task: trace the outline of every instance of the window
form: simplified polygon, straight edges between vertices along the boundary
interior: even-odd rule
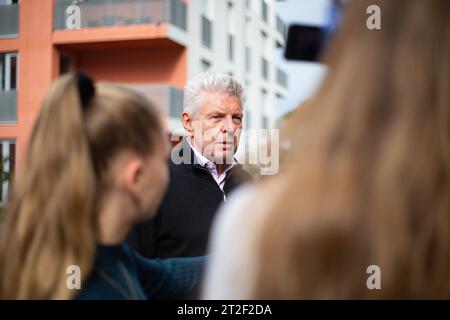
[[[276,77],[277,75],[277,83],[282,86],[285,87],[287,87],[288,83],[287,75],[284,71],[277,67],[276,72],[277,72]]]
[[[13,123],[17,122],[17,62],[17,53],[0,53],[0,122]]]
[[[202,44],[206,47],[211,49],[212,47],[212,22],[206,16],[202,16],[201,18],[202,32]]]
[[[208,71],[210,69],[211,65],[212,64],[204,59],[202,59],[201,62],[201,71],[204,72]]]
[[[247,10],[251,10],[251,0],[246,0],[245,5],[245,6]]]
[[[169,117],[174,118],[179,118],[183,110],[182,111],[183,101],[183,91],[173,87],[169,87],[168,89],[169,101]]]
[[[244,97],[244,129],[249,129],[251,126],[252,121],[251,120],[252,113],[251,112],[248,99],[249,95],[251,92],[251,83],[249,78],[245,78]]]
[[[201,30],[202,44],[208,48],[212,48],[212,33],[214,15],[215,11],[214,4],[215,0],[201,0],[200,4],[201,22]]]
[[[263,115],[262,118],[262,129],[269,129],[269,120],[267,116],[265,115]]]
[[[266,89],[261,89],[261,98],[262,116],[262,128],[264,129],[268,129],[269,127],[269,121],[267,116],[268,112],[268,94]]]
[[[268,68],[269,70],[269,64],[267,60],[263,57],[262,59],[261,57],[261,74],[264,79],[267,80],[269,79],[269,73]]]
[[[263,53],[263,56],[267,58],[270,57],[270,44],[268,36],[264,31],[261,31],[261,49]]]
[[[248,105],[244,110],[244,129],[248,129],[250,128],[251,120],[251,112],[248,108]]]
[[[247,72],[251,71],[252,67],[251,66],[252,62],[251,55],[251,50],[249,46],[254,40],[252,37],[251,21],[250,17],[246,17],[245,24],[246,48],[245,46],[245,60],[246,70]]]
[[[60,57],[60,74],[63,74],[70,73],[74,70],[74,66],[73,59],[72,57],[66,54],[61,54]]]
[[[284,108],[285,101],[284,96],[280,93],[276,93],[276,101],[274,106],[277,108]]]
[[[0,38],[17,38],[19,31],[19,8],[18,1],[10,0],[0,0]]]
[[[236,10],[234,5],[233,2],[229,1],[227,3],[227,14],[228,42],[228,58],[230,61],[234,61],[234,49],[235,45],[234,44],[236,32],[237,24]]]
[[[251,71],[251,50],[247,45],[245,48],[245,59],[246,71],[249,72]]]
[[[261,0],[262,4],[261,2],[262,7],[261,8],[262,10],[261,15],[262,13],[262,18],[264,22],[268,22],[268,6],[266,2],[267,1]]]
[[[9,53],[1,54],[0,52],[0,91],[5,91],[16,90],[17,86],[17,53]]]
[[[279,15],[277,15],[276,18],[276,27],[278,31],[283,37],[283,39],[286,39],[287,33],[286,26],[285,24]]]
[[[267,90],[265,89],[261,89],[261,104],[263,112],[267,111]]]
[[[231,34],[229,34],[228,37],[228,57],[229,61],[234,61],[234,36]]]
[[[247,16],[245,19],[245,27],[246,43],[251,43],[255,40],[252,37],[251,18]]]
[[[14,140],[0,140],[0,171],[1,175],[0,190],[0,206],[4,208],[7,204],[9,190],[9,186],[12,186],[15,171],[16,145]]]
[[[264,79],[268,80],[269,78],[269,65],[268,58],[266,58],[270,56],[270,51],[268,38],[267,34],[263,31],[261,31],[261,42],[260,44],[263,56],[262,55],[261,62],[261,74]]]

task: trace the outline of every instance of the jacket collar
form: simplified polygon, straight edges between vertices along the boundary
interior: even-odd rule
[[[187,140],[187,138],[183,138],[182,142],[177,145],[173,149],[171,153],[171,162],[176,165],[183,165],[188,168],[197,169],[209,172],[203,165],[199,159],[195,154],[193,149],[190,144]],[[235,162],[232,167],[229,171],[231,171],[236,167],[243,167],[235,160],[237,159],[233,158]]]

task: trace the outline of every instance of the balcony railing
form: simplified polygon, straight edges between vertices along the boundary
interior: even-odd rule
[[[17,121],[17,91],[15,90],[11,90],[7,91],[0,91],[0,122],[4,122],[8,123]]]
[[[19,5],[17,4],[0,5],[0,38],[9,37],[14,37],[18,35],[19,29],[18,31],[19,11]]]
[[[180,0],[84,0],[78,4],[79,9],[79,17],[75,17],[77,13],[70,10],[74,0],[54,0],[54,30],[72,29],[77,28],[70,25],[69,21],[73,21],[77,18],[79,18],[79,28],[90,28],[114,26],[127,25],[152,24],[170,23],[186,31],[186,4]]]
[[[277,83],[286,88],[288,84],[288,78],[286,73],[282,70],[278,68],[277,69]]]

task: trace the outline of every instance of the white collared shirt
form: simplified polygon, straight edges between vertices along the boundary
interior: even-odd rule
[[[216,165],[213,163],[207,158],[193,147],[189,140],[190,139],[186,139],[193,151],[197,161],[200,165],[208,170],[214,179],[215,181],[222,191],[224,187],[226,174],[236,163],[235,159],[233,157],[233,163],[230,165],[219,175],[217,171]],[[225,201],[227,200],[224,197]]]

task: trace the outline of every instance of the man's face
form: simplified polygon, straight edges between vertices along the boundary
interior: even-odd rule
[[[204,92],[201,96],[199,105],[196,112],[193,115],[183,114],[183,121],[190,135],[193,139],[194,147],[212,162],[217,164],[230,163],[238,147],[242,126],[243,110],[239,98],[218,92]]]

